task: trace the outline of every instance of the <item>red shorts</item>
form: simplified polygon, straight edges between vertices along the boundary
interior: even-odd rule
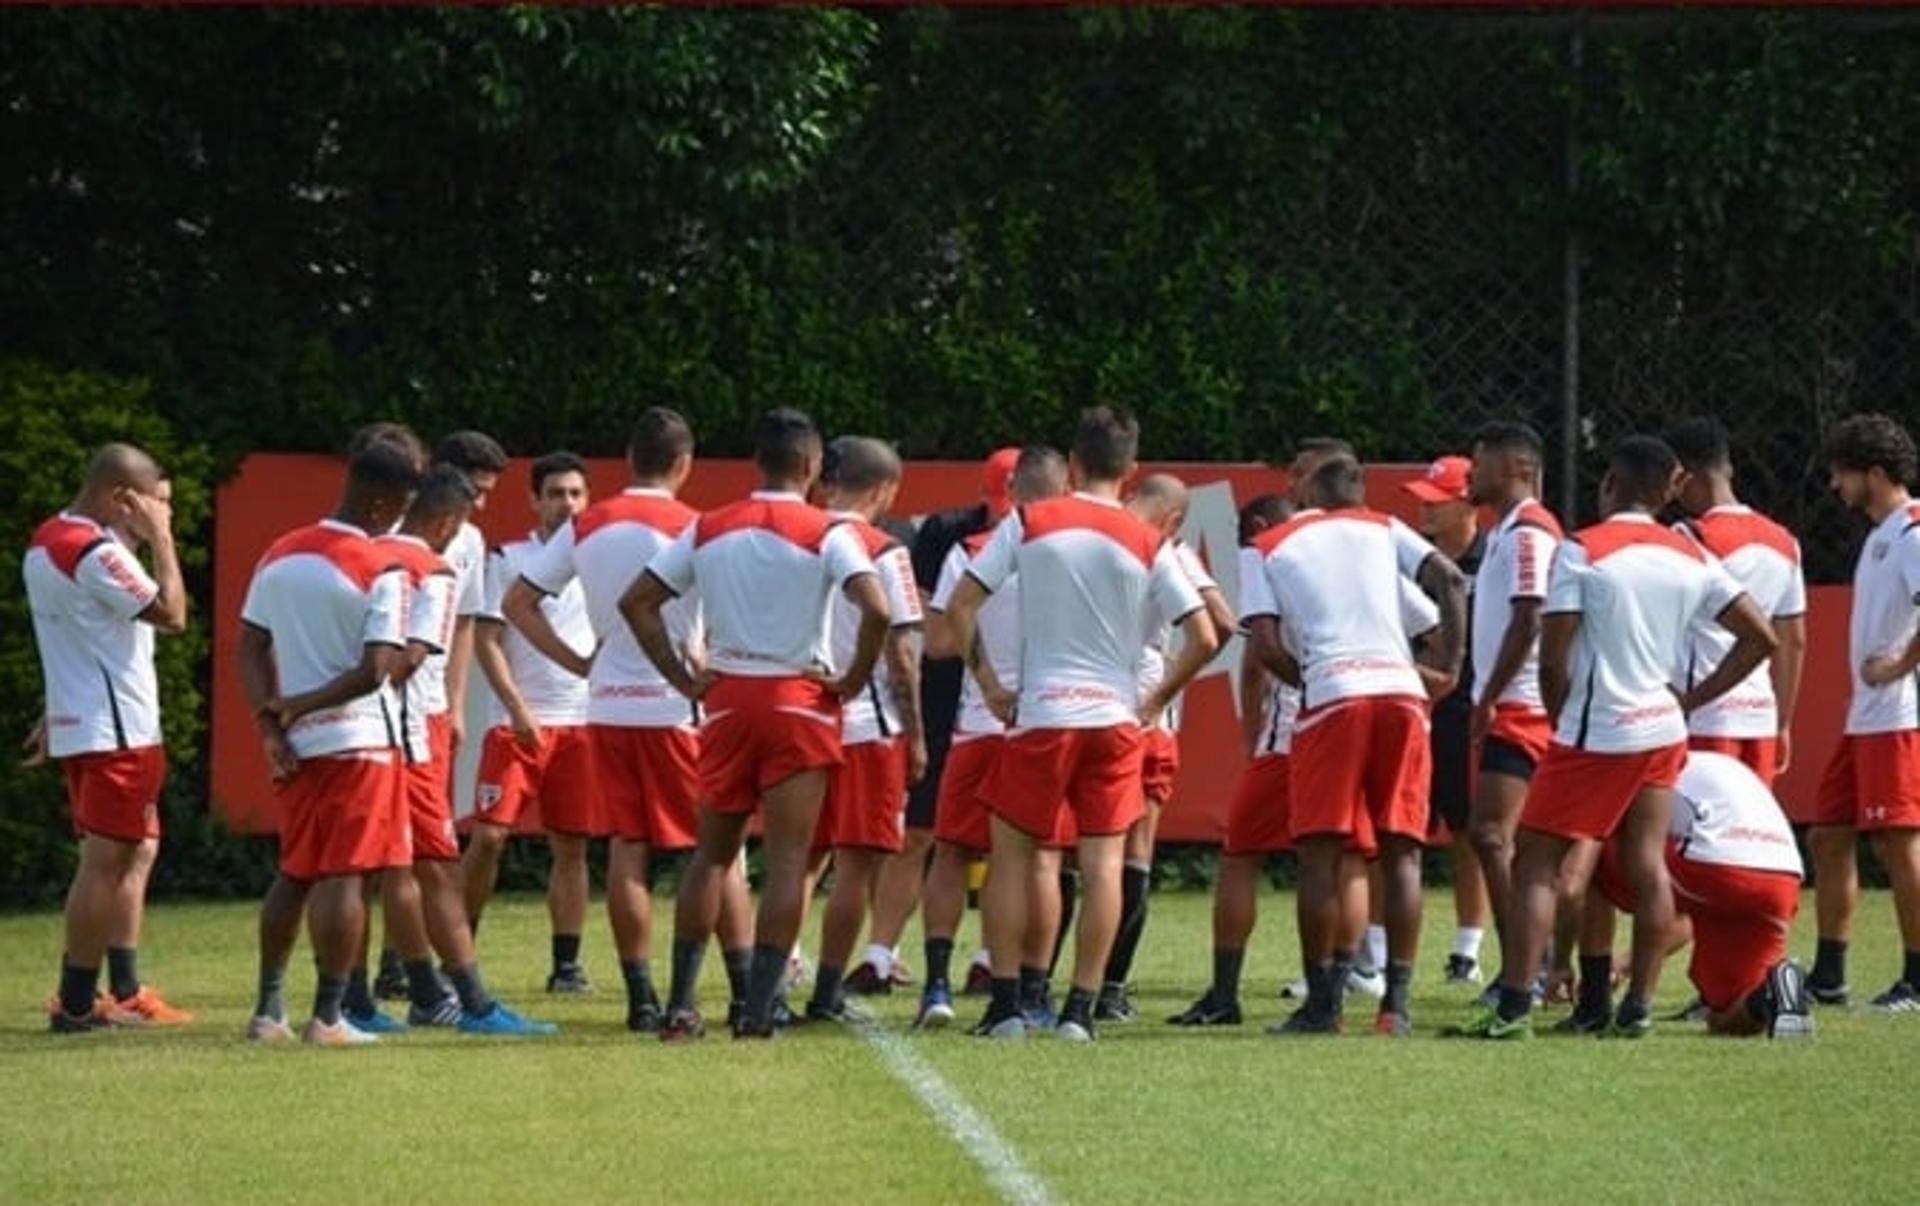
[[[303,759],[293,778],[274,786],[280,809],[280,870],[292,879],[306,881],[411,865],[414,856],[403,755],[396,749],[368,749]]]
[[[461,857],[451,811],[452,737],[450,718],[444,714],[426,717],[429,761],[405,764],[403,775],[414,860],[419,861],[457,861]]]
[[[843,746],[844,760],[832,773],[813,841],[816,849],[854,848],[896,852],[904,847],[904,812],[906,803],[907,753],[905,742],[898,737]]]
[[[1529,757],[1537,767],[1552,742],[1553,724],[1546,713],[1523,704],[1497,704],[1488,733],[1489,737],[1500,739],[1517,748]]]
[[[71,755],[60,760],[70,807],[72,825],[76,833],[132,843],[160,837],[159,798],[168,770],[163,746],[157,744],[138,748]]]
[[[996,733],[966,737],[956,736],[946,756],[937,799],[934,835],[937,840],[978,853],[989,851],[991,843],[991,813],[979,794],[1004,749],[1004,738]]]
[[[1142,769],[1142,789],[1146,800],[1155,805],[1165,805],[1172,797],[1180,759],[1178,739],[1176,733],[1160,728],[1147,730]]]
[[[1289,811],[1290,756],[1286,754],[1270,754],[1250,761],[1241,773],[1228,811],[1222,853],[1229,857],[1268,855],[1290,850]]]
[[[1684,742],[1635,753],[1604,753],[1578,749],[1555,742],[1549,748],[1530,785],[1518,824],[1528,829],[1570,839],[1604,839],[1610,837],[1640,792],[1647,788],[1673,788],[1685,763],[1687,748]]]
[[[996,816],[1047,845],[1063,844],[1070,832],[1076,842],[1079,836],[1102,836],[1123,833],[1145,813],[1141,787],[1141,773],[1146,741],[1136,724],[1085,729],[1026,729],[1007,736],[1000,758],[980,793]],[[1073,829],[1062,827],[1070,818]]]
[[[1816,825],[1849,826],[1864,830],[1920,827],[1920,730],[1905,730],[1896,732],[1843,736],[1820,782],[1813,816],[1801,819]]]
[[[701,743],[699,734],[688,727],[656,728],[589,724],[585,729],[592,751],[591,766],[595,779],[600,812],[598,826],[624,841],[643,843],[656,850],[690,850],[697,842]]]
[[[1722,754],[1740,761],[1756,774],[1763,783],[1771,784],[1777,776],[1778,741],[1777,737],[1743,738],[1693,735],[1688,738],[1688,746],[1690,750]]]
[[[834,767],[843,762],[840,703],[823,684],[801,677],[764,678],[721,675],[702,701],[707,716],[699,732],[699,783],[707,806],[723,814],[751,814],[766,790],[801,772]]]
[[[1291,758],[1290,832],[1295,837],[1342,833],[1362,845],[1381,834],[1395,834],[1420,840],[1427,834],[1431,756],[1427,714],[1422,701],[1406,696],[1351,698],[1300,716],[1295,728]]]
[[[519,742],[510,726],[493,726],[484,736],[476,786],[476,820],[509,827],[517,823],[529,800],[538,802],[542,827],[548,832],[581,837],[604,837],[609,830],[601,807],[601,791],[594,746],[586,726],[542,726],[539,747],[530,750]]]

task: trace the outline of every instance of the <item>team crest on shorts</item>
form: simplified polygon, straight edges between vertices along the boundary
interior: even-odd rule
[[[482,809],[492,808],[498,804],[502,797],[502,789],[497,785],[481,784],[477,790],[477,801]]]

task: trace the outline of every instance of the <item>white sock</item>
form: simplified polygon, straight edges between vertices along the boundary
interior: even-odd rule
[[[1482,942],[1484,931],[1479,927],[1463,927],[1457,928],[1451,952],[1456,956],[1477,962]]]
[[[972,965],[991,969],[991,954],[984,947],[975,951],[971,960]]]
[[[892,951],[887,947],[876,944],[869,944],[866,948],[864,958],[865,962],[872,964],[877,974],[884,977],[891,973],[894,957]]]
[[[1368,962],[1375,970],[1384,970],[1387,963],[1387,937],[1384,925],[1368,925],[1365,938],[1365,950]]]

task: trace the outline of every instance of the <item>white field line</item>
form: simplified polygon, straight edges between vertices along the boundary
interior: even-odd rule
[[[1017,1206],[1054,1206],[1055,1199],[1043,1181],[1025,1166],[1015,1151],[980,1113],[900,1036],[874,1023],[854,1027],[868,1045],[877,1052],[893,1077],[915,1095],[940,1126],[984,1172],[1002,1199]]]

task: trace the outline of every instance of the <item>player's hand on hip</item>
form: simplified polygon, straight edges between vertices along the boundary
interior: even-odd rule
[[[1883,654],[1868,657],[1862,664],[1860,670],[1861,680],[1867,685],[1877,687],[1886,685],[1903,676],[1903,671],[1897,658]]]
[[[983,700],[990,713],[1003,724],[1012,725],[1015,719],[1018,700],[1018,693],[1000,686],[991,690],[982,689]]]
[[[543,734],[540,724],[529,714],[522,714],[512,720],[512,728],[516,742],[527,750],[538,750],[542,742]]]
[[[43,714],[30,729],[22,743],[21,747],[25,755],[20,764],[22,768],[35,768],[47,764],[49,760],[46,720]]]
[[[719,676],[711,669],[702,667],[691,671],[686,687],[683,692],[690,700],[697,702],[704,698]]]
[[[1483,744],[1491,731],[1495,715],[1495,709],[1492,700],[1475,703],[1471,713],[1470,726],[1470,739],[1473,744]]]
[[[273,781],[279,783],[289,781],[299,770],[299,760],[284,732],[276,730],[262,734],[263,749]]]
[[[1139,727],[1144,730],[1153,728],[1158,722],[1168,705],[1168,701],[1159,690],[1154,690],[1139,706],[1136,716]]]

